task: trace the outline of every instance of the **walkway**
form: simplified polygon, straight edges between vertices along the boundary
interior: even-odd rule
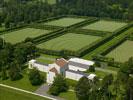
[[[44,84],[38,88],[35,92],[36,93],[41,95],[46,96],[53,98],[55,98],[57,100],[65,100],[65,99],[55,96],[50,95],[46,92],[50,89],[49,88],[48,84]]]
[[[18,91],[25,92],[25,93],[32,94],[32,95],[40,96],[40,97],[43,97],[51,100],[59,100],[59,99],[47,95],[41,95],[41,94],[33,93],[34,92],[27,91],[22,89],[16,88],[15,87],[9,86],[8,85],[0,84],[0,86],[2,86],[2,87],[10,88],[10,89],[13,89]],[[60,100],[62,100],[60,99]]]

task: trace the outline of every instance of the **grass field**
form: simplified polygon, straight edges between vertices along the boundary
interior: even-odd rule
[[[11,86],[22,89],[29,91],[33,91],[32,92],[38,89],[40,87],[38,86],[32,86],[29,80],[28,75],[26,71],[26,69],[23,73],[23,78],[19,80],[15,81],[11,81],[10,79],[4,80],[0,80],[0,81],[1,84],[5,84]]]
[[[45,23],[47,25],[58,26],[65,27],[70,26],[77,23],[84,21],[86,19],[80,18],[62,18],[57,20],[56,20]]]
[[[77,100],[75,92],[71,91],[66,92],[60,93],[60,95],[58,95],[66,100]]]
[[[133,41],[130,41],[128,40],[126,41],[122,44],[116,48],[108,54],[105,56],[110,57],[111,57],[115,59],[115,61],[121,62],[125,62],[126,61],[131,57],[133,57]]]
[[[83,48],[84,47],[89,45],[95,41],[101,38],[102,37],[88,35],[78,34],[72,33],[68,33],[66,34],[61,36],[48,41],[40,44],[39,43],[38,47],[43,49],[44,48],[50,50],[54,50],[58,51],[63,50],[68,50],[77,51]]]
[[[59,58],[59,56],[55,56],[43,54],[41,54],[40,57],[36,58],[37,61],[43,63],[49,64],[53,63],[56,59],[57,58]]]
[[[23,41],[28,37],[33,38],[43,34],[49,33],[51,31],[38,29],[30,28],[26,28],[24,29],[23,29],[16,31],[11,32],[4,35],[6,42],[9,42],[13,44]],[[3,35],[0,35],[0,37],[3,37]]]
[[[26,93],[11,89],[3,87],[0,86],[0,100],[50,100],[45,98],[44,98],[37,96]]]
[[[118,43],[121,38],[125,38],[125,37],[133,32],[133,27],[131,27],[131,28],[125,31],[119,35],[115,37],[111,40],[107,42],[104,44],[103,44],[90,52],[82,57],[84,59],[91,59],[95,56],[101,53],[105,50],[117,43]],[[128,49],[130,49],[129,47]]]
[[[83,27],[83,29],[87,29],[94,30],[102,31],[113,32],[120,28],[125,26],[126,25],[128,24],[126,23],[119,22],[111,21],[99,20],[101,21],[98,21],[94,23],[90,24],[87,26]]]

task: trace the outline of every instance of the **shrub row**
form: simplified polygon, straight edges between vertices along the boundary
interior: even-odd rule
[[[82,29],[77,29],[70,31],[78,34],[92,35],[95,36],[102,36],[102,37],[108,34],[113,34],[109,32],[96,31],[94,30]]]
[[[95,56],[94,55],[93,60],[95,60],[97,62],[106,62],[108,65],[109,66],[120,68],[120,67],[122,63],[114,61],[114,58],[107,57],[99,55]]]
[[[116,36],[120,34],[129,28],[133,26],[133,24],[128,24],[127,26],[123,27],[115,32],[114,32],[111,34],[109,34],[100,40],[97,41],[88,46],[85,47],[78,51],[81,57],[82,56],[83,56],[88,53],[100,46],[107,42]]]
[[[121,28],[122,29],[111,34],[109,34],[101,39],[96,41],[89,45],[83,48],[78,51],[63,50],[61,51],[51,50],[44,49],[40,50],[43,54],[44,53],[52,55],[62,55],[62,52],[66,55],[71,56],[75,56],[79,57],[83,56],[88,53],[92,51],[98,47],[102,45],[110,40],[114,37],[118,35],[124,31],[131,27],[130,23],[128,26]],[[55,31],[54,34],[49,35],[44,38],[44,36],[41,41],[42,42],[43,42],[56,37],[60,35],[61,35],[65,34],[67,30],[66,31],[62,30],[61,31],[57,31],[57,34]],[[119,44],[121,40],[121,43],[125,38],[123,40],[123,38],[118,42]],[[114,46],[118,45],[117,42]]]

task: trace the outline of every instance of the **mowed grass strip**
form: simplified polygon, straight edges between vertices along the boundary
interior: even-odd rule
[[[49,33],[51,31],[47,30],[38,29],[30,28],[27,28],[19,30],[11,32],[10,32],[6,34],[4,34],[4,39],[5,37],[6,42],[9,42],[13,44],[23,41],[28,37],[33,38],[43,34]],[[0,37],[3,37],[3,35],[0,35]]]
[[[0,100],[50,100],[42,97],[41,97],[26,93],[15,90],[0,86]]]
[[[130,41],[128,40],[126,41],[119,46],[113,50],[108,54],[105,56],[110,57],[111,57],[115,59],[115,61],[122,62],[129,61],[127,60],[131,57],[133,57],[133,41]]]
[[[82,28],[85,29],[95,30],[102,31],[112,32],[116,31],[116,30],[121,28],[127,25],[127,23],[121,22],[111,21],[102,20],[98,21],[94,23],[88,25]]]
[[[69,18],[65,17],[67,18],[61,18],[57,20],[55,20],[45,23],[45,25],[59,26],[64,27],[70,26],[83,21],[86,19],[80,18]]]
[[[40,44],[39,43],[38,47],[43,49],[44,47],[44,49],[53,50],[59,51],[64,50],[78,51],[79,50],[86,46],[88,46],[95,41],[101,38],[102,37],[95,36],[87,35],[72,33],[68,33],[66,34],[61,36],[48,41]]]

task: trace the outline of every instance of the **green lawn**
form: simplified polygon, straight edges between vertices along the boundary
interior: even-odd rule
[[[80,18],[69,18],[65,17],[67,18],[63,18],[56,20],[45,23],[45,25],[59,26],[64,27],[70,26],[83,21],[86,19]]]
[[[126,41],[119,46],[113,50],[108,54],[105,56],[110,57],[111,57],[115,59],[115,61],[121,62],[125,62],[126,61],[131,57],[133,57],[133,41],[130,41],[128,40]]]
[[[53,63],[56,59],[56,58],[60,58],[57,56],[48,55],[44,54],[41,54],[40,57],[36,58],[37,61],[43,63],[49,64]]]
[[[49,33],[51,31],[38,29],[30,28],[26,28],[24,29],[23,29],[16,31],[11,32],[4,35],[6,42],[9,42],[13,44],[23,41],[28,37],[32,38],[36,37],[40,35]],[[0,36],[1,37],[3,37],[3,35]]]
[[[28,78],[28,75],[25,71],[23,74],[23,78],[19,80],[15,81],[11,81],[10,79],[2,81],[4,80],[1,81],[0,79],[0,83],[4,84],[18,88],[30,91],[34,91],[40,87],[38,86],[32,86]]]
[[[50,50],[54,50],[58,51],[63,50],[68,50],[77,51],[85,47],[86,46],[88,46],[92,43],[101,38],[102,37],[88,35],[78,34],[72,33],[68,33],[66,34],[61,36],[48,41],[40,44],[36,47],[43,48]]]
[[[102,31],[113,32],[120,28],[125,26],[126,25],[128,24],[123,22],[109,21],[101,20],[99,21],[98,21],[94,23],[88,25],[82,28],[85,29],[95,30]]]
[[[3,87],[0,86],[0,100],[50,100],[42,97],[41,97],[33,95],[26,93],[11,89]]]
[[[76,99],[76,95],[73,91],[70,91],[66,92],[60,93],[60,95],[58,95],[66,100],[78,100]]]

